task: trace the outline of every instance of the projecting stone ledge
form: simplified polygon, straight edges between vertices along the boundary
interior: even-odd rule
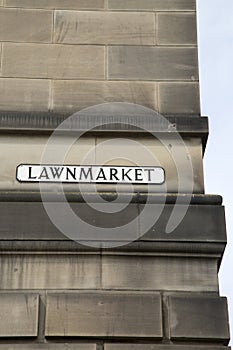
[[[31,251],[88,252],[102,252],[105,247],[111,247],[111,242],[116,241],[114,251],[173,252],[179,253],[184,252],[215,254],[221,259],[226,243],[226,233],[224,208],[221,204],[221,197],[217,196],[193,195],[182,195],[178,196],[170,195],[146,196],[136,194],[133,198],[133,202],[125,205],[124,200],[120,203],[106,202],[108,208],[124,204],[124,208],[112,214],[104,213],[101,209],[102,204],[95,201],[93,196],[89,203],[95,204],[95,209],[80,200],[81,196],[74,194],[70,194],[72,199],[69,203],[77,217],[90,225],[85,225],[85,229],[77,224],[75,237],[64,236],[56,226],[56,223],[51,221],[38,194],[32,194],[33,201],[27,201],[31,193],[21,193],[9,194],[1,193],[0,212],[1,227],[0,234],[0,249]],[[90,226],[111,231],[111,228],[123,227],[129,223],[131,225],[126,237],[123,231],[117,236],[110,237],[109,244],[107,239],[101,239],[95,231],[95,237],[89,230]],[[49,205],[56,213],[58,218],[64,218],[64,203],[59,198],[59,194],[49,200]],[[171,233],[167,233],[167,224],[175,211],[175,217],[179,221],[174,223]],[[115,195],[111,194],[108,198],[112,199]],[[30,226],[28,226],[28,218],[30,218]],[[109,195],[104,195],[105,200]],[[145,205],[147,198],[149,202]]]

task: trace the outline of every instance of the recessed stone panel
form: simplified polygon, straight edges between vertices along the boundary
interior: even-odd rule
[[[104,79],[104,47],[96,46],[90,46],[86,45],[82,46],[69,45],[27,44],[10,44],[8,43],[3,45],[2,75],[6,77],[37,78],[70,79]]]
[[[0,293],[0,307],[1,311],[0,326],[0,337],[37,337],[38,317],[39,299],[38,295],[34,294],[12,293]]]
[[[20,9],[0,8],[0,41],[30,42],[51,42],[52,36],[52,30],[53,20],[52,11],[28,10]]]
[[[117,46],[108,48],[108,78],[111,80],[198,80],[198,69],[197,50],[194,48],[149,47],[131,46]]]
[[[93,12],[83,12],[55,11],[55,33],[54,38],[55,42],[63,43],[94,44],[121,44],[144,45],[151,45],[155,44],[155,18],[153,14],[147,13],[124,13],[100,11]]]
[[[107,292],[105,293],[80,293],[48,294],[47,299],[47,306],[45,336],[50,337],[109,337],[113,338],[118,337],[162,338],[162,320],[160,295],[157,293],[149,294],[139,293],[135,294],[129,293],[119,293]]]

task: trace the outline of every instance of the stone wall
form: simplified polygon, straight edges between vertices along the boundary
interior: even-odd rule
[[[0,52],[1,56],[0,77],[0,110],[31,111],[76,111],[89,106],[105,102],[124,101],[144,105],[165,114],[199,114],[199,95],[197,49],[195,0],[44,0],[0,0]]]

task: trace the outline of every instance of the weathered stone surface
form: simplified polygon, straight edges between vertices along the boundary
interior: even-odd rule
[[[196,21],[196,17],[195,13],[159,13],[157,16],[157,43],[160,45],[196,45],[197,43]]]
[[[157,84],[152,82],[113,82],[101,81],[97,82],[83,81],[63,81],[54,81],[53,86],[53,110],[58,111],[65,111],[69,110],[73,111],[77,111],[89,106],[109,102],[123,102],[136,103],[157,110]]]
[[[12,7],[38,8],[47,9],[45,8],[52,9],[85,9],[104,9],[104,0],[50,0],[39,0],[41,1],[35,0],[5,0],[5,6]]]
[[[104,350],[210,350],[210,346],[208,345],[179,345],[172,345],[174,344],[169,345],[165,345],[141,344],[131,344],[113,343],[115,344],[106,343],[104,347]],[[219,346],[211,346],[211,350],[226,350],[231,348],[225,347]]]
[[[196,6],[196,1],[194,0],[170,0],[166,1],[162,0],[108,0],[108,5],[110,9],[133,10],[145,10],[166,11],[187,10],[195,10]]]
[[[83,289],[91,289],[100,288],[101,278],[101,260],[100,256],[90,255],[15,255],[14,257],[7,255],[1,255],[0,258],[1,263],[0,272],[1,289]]]
[[[7,110],[14,111],[47,111],[49,107],[50,80],[36,79],[38,80],[28,79],[16,79],[0,78],[0,109],[7,111]]]
[[[18,9],[0,8],[0,41],[33,42],[51,42],[52,32],[52,26],[53,22],[52,11],[41,10],[28,10]],[[13,28],[17,28],[17,30],[13,30]]]
[[[180,48],[151,47],[129,46],[114,46],[108,48],[108,78],[111,80],[115,79],[128,80],[194,80],[198,78],[198,71],[197,50],[194,48]]]
[[[118,44],[151,45],[155,44],[155,18],[153,14],[147,13],[126,13],[93,11],[88,12],[55,11],[55,33],[54,38],[55,42],[63,43],[96,44]]]
[[[45,335],[48,337],[52,336],[65,337],[74,336],[78,337],[82,336],[89,337],[123,337],[162,338],[162,325],[161,302],[159,293],[148,294],[140,293],[136,294],[107,292],[105,293],[74,293],[66,294],[49,293],[47,297],[47,306]]]
[[[14,44],[5,43],[3,46],[3,53],[2,72],[3,76],[10,77],[41,78],[68,79],[104,79],[104,47],[96,46],[86,46],[43,44]]]
[[[175,206],[171,205],[147,204],[147,209],[143,217],[139,217],[140,230],[146,229],[148,221],[151,215],[156,219],[157,212],[160,212],[162,206],[163,212],[159,219],[140,240],[147,242],[151,241],[178,242],[213,242],[226,244],[226,234],[224,208],[220,206],[198,205],[190,205],[188,208],[184,205],[176,205],[177,215],[185,214],[184,218],[171,234],[167,234],[165,230],[170,216],[174,207]],[[6,240],[45,240],[56,240],[60,241],[66,239],[52,223],[46,213],[42,203],[28,202],[2,202],[0,205],[0,217],[1,223],[0,238]],[[101,213],[97,214],[83,203],[72,203],[72,209],[84,218],[84,219],[101,226],[110,227],[118,222],[118,224],[124,225],[131,220],[137,215],[137,204],[130,204],[125,211],[119,215],[110,215],[107,220]],[[59,215],[63,216],[63,203],[55,202],[52,204]],[[135,238],[137,237],[139,228],[135,225]],[[28,230],[28,217],[30,217],[30,230]],[[139,204],[139,211],[143,210],[144,206]],[[15,220],[10,220],[13,216]]]
[[[183,83],[181,82],[177,83],[171,82],[167,83],[163,82],[159,84],[159,88],[158,92],[159,100],[159,113],[179,113],[196,114],[200,114],[200,104],[199,87],[199,83]]]
[[[220,242],[226,242],[226,237],[225,216],[224,207],[220,206],[198,205],[190,205],[187,211],[187,206],[183,205],[176,206],[176,212],[177,218],[181,218],[180,224],[169,234],[165,234],[168,221],[172,214],[174,207],[173,205],[166,205],[163,210],[163,213],[155,223],[141,239],[145,241],[158,241],[162,240],[171,241],[182,241],[190,242],[194,241],[205,242],[211,241]],[[147,204],[146,210],[139,219],[141,229],[146,228],[148,221],[152,216],[156,217],[157,213],[161,210],[161,206]],[[141,204],[138,210],[142,211],[145,207]]]
[[[168,297],[168,305],[169,319],[170,335],[171,339],[192,339],[201,340],[205,339],[211,341],[221,341],[227,345],[229,338],[229,329],[228,320],[227,303],[226,298],[207,296],[190,296],[192,295],[180,296],[173,295]]]
[[[22,344],[0,344],[0,350],[96,350],[97,348],[96,344],[86,343],[79,343],[71,344],[67,343],[63,344],[56,343],[52,344],[47,344],[41,343],[37,344],[33,343],[28,345],[29,344],[24,344],[20,343]]]
[[[160,141],[156,140],[154,136],[139,136],[136,138],[129,137],[125,138],[118,137],[112,138],[102,136],[97,138],[96,157],[96,164],[108,164],[115,165],[120,164],[130,166],[137,164],[144,166],[160,166],[164,169],[166,180],[164,184],[160,185],[151,185],[149,190],[152,193],[156,192],[163,193],[178,193],[178,182],[180,181],[180,192],[187,193],[193,191],[193,193],[204,193],[204,184],[202,163],[203,152],[201,140],[197,138],[189,138],[185,143],[186,149],[183,143],[172,138],[166,141],[169,147],[165,147]],[[140,191],[148,192],[147,185],[140,184]],[[118,189],[122,186],[121,191],[126,191],[126,184],[122,185],[119,184]],[[177,173],[177,164],[181,164],[179,170],[179,179]],[[190,159],[193,167],[190,170]]]
[[[102,261],[102,286],[106,289],[133,289],[138,290],[142,289],[146,290],[201,291],[218,292],[217,268],[219,260],[215,259],[198,258],[158,257],[154,257],[146,256],[142,257],[132,256],[103,256]]]
[[[1,311],[0,326],[0,337],[37,337],[38,316],[39,300],[38,295],[34,294],[29,294],[17,293],[13,294],[7,293],[0,293],[0,307]]]

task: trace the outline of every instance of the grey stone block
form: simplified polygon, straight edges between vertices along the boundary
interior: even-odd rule
[[[174,207],[173,205],[166,205],[163,210],[163,214],[159,218],[142,238],[145,241],[158,241],[162,240],[171,241],[183,241],[190,242],[194,241],[205,242],[207,241],[212,242],[226,242],[226,235],[225,216],[224,207],[219,206],[199,205],[191,205],[187,206],[183,205],[176,206],[175,223],[180,217],[180,224],[169,234],[165,234],[168,221],[172,214]],[[161,206],[147,204],[146,209],[139,219],[141,229],[148,227],[148,222],[153,216],[156,218],[158,212],[161,211]],[[143,210],[144,206],[140,205],[138,210]]]
[[[71,344],[67,343],[61,344],[57,343],[51,344],[40,343],[38,344],[35,343],[31,344],[24,344],[20,343],[22,344],[0,344],[0,350],[96,350],[97,348],[96,344],[86,343],[81,343]]]
[[[136,204],[129,205],[123,210],[121,204],[114,204],[115,213],[103,213],[103,206],[100,202],[95,204],[96,209],[91,208],[88,204],[82,203],[71,203],[71,206],[79,221],[76,222],[77,230],[70,230],[69,238],[63,235],[55,225],[51,221],[44,208],[42,203],[25,203],[26,207],[20,203],[16,206],[12,205],[8,203],[1,212],[1,217],[5,216],[4,224],[2,223],[0,234],[6,235],[10,231],[17,240],[26,238],[27,239],[44,240],[64,240],[71,238],[77,241],[82,242],[97,241],[101,245],[103,241],[122,242],[135,241],[139,236],[139,230],[137,217],[138,213],[138,209]],[[56,213],[56,224],[62,226],[65,217],[64,213],[66,209],[63,202],[55,203],[52,202],[49,209]],[[135,220],[126,235],[125,231],[117,230],[117,228],[125,225],[129,222]],[[9,223],[12,213],[15,220]],[[30,225],[28,228],[27,221],[30,216]],[[15,227],[15,232],[13,233],[13,227]],[[26,223],[27,229],[24,228]],[[86,226],[83,222],[87,222]],[[92,230],[93,226],[96,229]],[[97,230],[99,226],[100,231]],[[119,207],[118,213],[117,206]]]
[[[63,43],[94,44],[117,44],[146,45],[151,45],[155,44],[155,16],[151,13],[132,13],[126,12],[124,13],[100,11],[81,12],[61,11],[55,11],[55,21],[54,38],[55,42]]]
[[[156,110],[158,109],[157,100],[157,87],[156,83],[151,82],[115,82],[101,81],[97,82],[83,81],[57,81],[59,80],[53,82],[53,110],[58,111],[65,111],[69,110],[73,111],[77,111],[89,106],[109,102],[121,102],[123,101],[131,103],[136,103]]]
[[[198,69],[197,50],[194,48],[188,48],[176,47],[172,48],[158,47],[121,46],[116,46],[114,47],[108,47],[108,79],[113,80],[184,80],[194,80],[198,79]]]
[[[38,295],[34,294],[12,293],[0,293],[0,307],[1,311],[0,326],[0,337],[37,337],[39,299]]]
[[[181,83],[183,82],[175,83],[171,82],[167,83],[163,82],[159,84],[158,96],[159,100],[159,112],[163,114],[164,113],[174,113],[195,114],[200,114],[200,102],[199,87],[199,83]]]
[[[104,47],[96,46],[87,46],[63,45],[33,44],[5,43],[3,46],[3,51],[2,72],[3,76],[8,77],[37,78],[68,79],[104,79]]]
[[[0,270],[1,272],[0,277],[1,289],[7,289],[11,290],[22,289],[82,289],[98,289],[101,285],[101,257],[97,255],[61,255],[57,254],[45,255],[17,255],[13,256],[5,255],[0,255]]]
[[[190,10],[195,10],[196,8],[196,1],[194,0],[170,0],[166,1],[162,0],[108,0],[108,5],[110,9],[133,10],[142,10],[165,11],[169,11]]]
[[[102,285],[104,289],[138,290],[142,289],[147,290],[195,291],[201,291],[218,292],[218,281],[216,272],[218,264],[218,259],[214,259],[185,257],[159,257],[145,256],[141,257],[137,256],[107,256],[102,256]]]
[[[129,344],[116,343],[112,344],[105,344],[104,349],[105,350],[226,350],[231,348],[226,347],[218,346],[200,345],[177,345],[169,344],[171,345],[140,344]]]
[[[40,10],[29,10],[19,9],[1,8],[0,11],[0,41],[41,42],[51,42],[52,34],[52,30],[53,20],[52,11]],[[17,28],[16,30],[12,28]]]
[[[157,16],[157,43],[160,45],[196,45],[197,43],[196,17],[195,13],[159,13]]]
[[[170,336],[172,340],[184,339],[216,341],[220,342],[221,341],[227,345],[229,340],[229,335],[228,314],[226,298],[220,298],[209,296],[193,296],[189,295],[183,296],[177,296],[173,295],[168,297],[169,326],[170,330]]]
[[[54,336],[59,337],[109,337],[113,338],[118,337],[157,338],[162,339],[162,320],[160,295],[157,293],[149,294],[139,293],[135,294],[129,293],[119,293],[107,292],[105,293],[89,293],[53,294],[49,293],[47,297],[47,306],[45,336],[50,337]]]
[[[47,111],[49,107],[50,80],[42,79],[35,79],[37,80],[29,79],[16,79],[0,78],[0,109],[7,111]]]
[[[40,0],[38,3],[38,0],[5,0],[5,6],[10,7],[34,8],[51,9],[67,9],[65,10],[74,9],[104,9],[104,0],[64,0]]]

